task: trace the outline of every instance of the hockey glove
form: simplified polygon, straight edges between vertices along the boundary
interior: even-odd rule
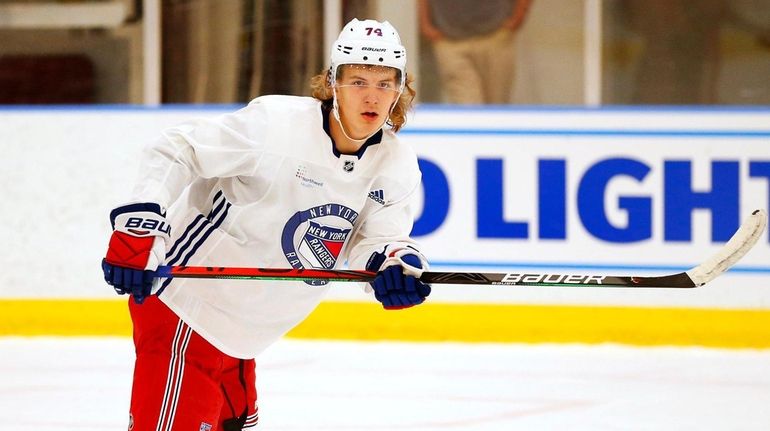
[[[165,213],[157,203],[137,203],[116,208],[110,214],[111,222],[114,230],[111,236],[106,256],[102,262],[105,281],[114,288],[118,294],[132,294],[136,303],[141,304],[146,297],[154,293],[153,284],[158,266],[165,261],[166,242],[170,240],[170,228],[165,219]]]
[[[410,247],[395,248],[391,250],[389,245],[383,252],[374,252],[367,263],[366,270],[378,272],[376,278],[370,283],[374,291],[376,299],[388,310],[393,310],[406,308],[422,303],[431,291],[431,286],[419,280],[419,278],[428,266],[424,257],[416,250]]]

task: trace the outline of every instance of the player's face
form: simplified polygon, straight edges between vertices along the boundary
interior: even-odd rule
[[[389,115],[391,107],[399,96],[398,71],[394,68],[379,66],[344,65],[339,69],[337,83],[337,100],[343,125],[353,139],[361,139],[372,134],[382,127]]]

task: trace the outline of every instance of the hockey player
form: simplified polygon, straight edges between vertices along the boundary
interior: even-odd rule
[[[128,294],[136,352],[130,415],[132,430],[247,430],[257,423],[254,357],[300,322],[316,307],[328,289],[323,281],[245,283],[241,281],[186,279],[154,279],[158,264],[183,265],[277,267],[332,269],[347,260],[350,266],[379,272],[371,286],[365,286],[386,309],[399,309],[423,303],[431,288],[417,279],[428,265],[409,235],[414,219],[408,204],[421,185],[415,152],[394,135],[403,126],[414,95],[406,74],[406,52],[395,29],[387,22],[352,20],[343,29],[331,50],[331,68],[312,79],[313,97],[261,96],[239,111],[211,119],[196,120],[168,130],[142,153],[139,179],[130,202],[110,212],[113,231],[102,265],[106,281],[120,294]]]

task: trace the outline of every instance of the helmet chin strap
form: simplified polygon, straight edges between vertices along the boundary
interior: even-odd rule
[[[357,143],[361,143],[365,142],[374,135],[381,130],[386,123],[393,111],[401,95],[401,91],[400,90],[398,96],[392,104],[389,113],[388,117],[384,120],[376,130],[369,135],[361,139],[356,139],[351,137],[347,134],[339,113],[339,108],[337,100],[336,86],[332,86],[333,94],[333,105],[332,110],[334,117],[337,121],[344,136],[349,140]]]

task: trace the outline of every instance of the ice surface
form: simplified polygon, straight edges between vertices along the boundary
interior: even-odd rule
[[[616,346],[419,343],[376,343],[282,340],[258,358],[257,380],[260,410],[260,430],[300,431],[309,430],[496,430],[770,430],[770,351],[700,349],[696,348],[640,348]],[[126,430],[134,347],[128,338],[0,338],[0,430],[27,431]]]

